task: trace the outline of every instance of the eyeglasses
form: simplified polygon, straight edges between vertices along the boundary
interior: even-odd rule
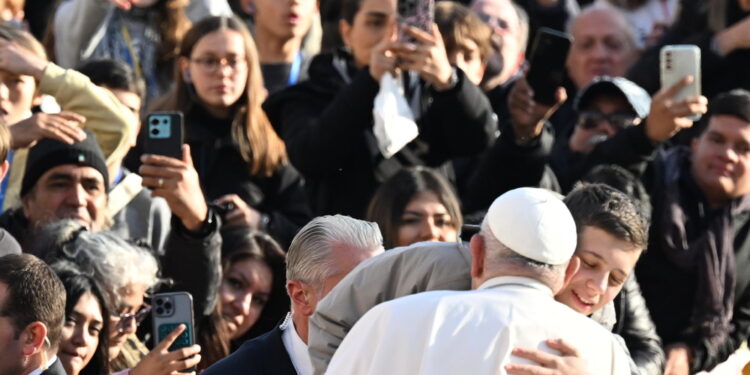
[[[502,30],[509,30],[510,26],[509,21],[493,16],[489,15],[483,12],[476,13],[480,19],[485,23],[490,26],[494,28],[498,28]]]
[[[190,61],[196,63],[201,69],[207,73],[213,73],[220,69],[220,67],[226,66],[230,67],[232,71],[237,71],[241,67],[246,67],[246,60],[233,57],[215,58],[217,57],[204,57],[202,58],[198,58],[190,59]]]
[[[587,130],[591,130],[596,128],[604,121],[606,121],[617,129],[622,129],[639,124],[642,119],[631,114],[623,113],[604,114],[598,111],[584,111],[579,114],[579,119],[578,123],[580,127]]]
[[[140,325],[150,312],[152,308],[148,305],[143,305],[135,314],[125,313],[126,314],[112,315],[111,317],[115,324],[115,328],[117,332],[121,333],[125,331],[135,322],[136,327]]]

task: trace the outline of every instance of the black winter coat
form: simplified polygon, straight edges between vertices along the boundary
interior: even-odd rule
[[[209,202],[227,194],[236,194],[251,207],[268,216],[265,231],[275,238],[286,249],[297,231],[312,218],[304,188],[303,180],[297,171],[289,164],[282,165],[269,177],[250,174],[249,164],[245,162],[230,135],[231,119],[219,119],[212,116],[197,104],[191,110],[185,114],[185,142],[190,145],[193,162],[200,179],[201,187],[206,198]],[[142,149],[136,146],[127,159],[134,162],[129,165],[137,167]]]
[[[309,80],[288,88],[268,98],[263,106],[277,131],[285,141],[291,162],[305,177],[314,214],[340,213],[362,218],[376,187],[404,166],[424,165],[438,167],[455,157],[478,154],[488,147],[495,136],[496,124],[489,102],[480,89],[469,82],[461,71],[457,70],[458,82],[455,87],[444,92],[437,92],[420,81],[422,113],[418,115],[419,136],[390,159],[384,159],[380,153],[373,132],[373,101],[379,90],[379,84],[370,76],[368,68],[356,69],[348,55],[340,52],[335,60],[332,54],[317,55],[312,61],[308,72]]]

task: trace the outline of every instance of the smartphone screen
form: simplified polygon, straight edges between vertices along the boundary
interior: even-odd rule
[[[145,125],[146,127],[144,135],[144,153],[162,155],[180,159],[182,158],[183,131],[184,127],[183,122],[183,114],[180,112],[154,112],[147,115]]]
[[[534,41],[529,58],[529,69],[526,78],[530,86],[534,92],[534,100],[542,104],[550,106],[555,104],[555,93],[558,87],[562,85],[565,75],[565,64],[572,41],[572,37],[570,35],[545,27],[539,29]]]

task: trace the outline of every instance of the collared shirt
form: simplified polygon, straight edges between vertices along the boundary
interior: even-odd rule
[[[308,353],[307,346],[302,340],[298,334],[291,318],[291,313],[288,313],[286,318],[280,328],[283,330],[282,335],[282,341],[294,367],[298,375],[313,375],[313,368],[311,360]]]
[[[57,359],[57,356],[52,356],[52,358],[47,361],[46,366],[38,368],[28,374],[29,375],[39,375],[43,373],[47,369],[51,367]]]
[[[493,375],[503,373],[503,366],[509,363],[531,363],[527,360],[512,355],[511,350],[516,347],[534,348],[551,353],[556,353],[543,342],[548,339],[562,338],[572,344],[587,361],[587,368],[591,374],[630,374],[628,357],[612,334],[596,323],[553,299],[550,288],[536,280],[520,277],[499,277],[485,281],[477,291],[438,291],[421,293],[383,303],[373,308],[359,320],[345,338],[332,359],[326,374],[359,374],[368,375],[396,373],[442,375],[463,373],[481,375]]]

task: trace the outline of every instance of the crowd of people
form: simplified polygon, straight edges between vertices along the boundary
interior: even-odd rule
[[[750,374],[750,177],[750,0],[258,0],[0,0],[0,375],[315,374],[631,374],[635,375]],[[571,43],[552,102],[535,96],[536,81],[527,76],[535,39],[545,28],[568,34]],[[699,47],[701,76],[686,76],[673,85],[660,84],[660,50],[676,43]],[[169,292],[189,293],[191,321],[161,329],[155,323]],[[148,145],[156,136],[149,114],[175,113],[177,144],[172,153]],[[430,11],[429,23],[414,23],[401,14],[410,4]],[[703,88],[699,96],[677,96],[693,83]]]

